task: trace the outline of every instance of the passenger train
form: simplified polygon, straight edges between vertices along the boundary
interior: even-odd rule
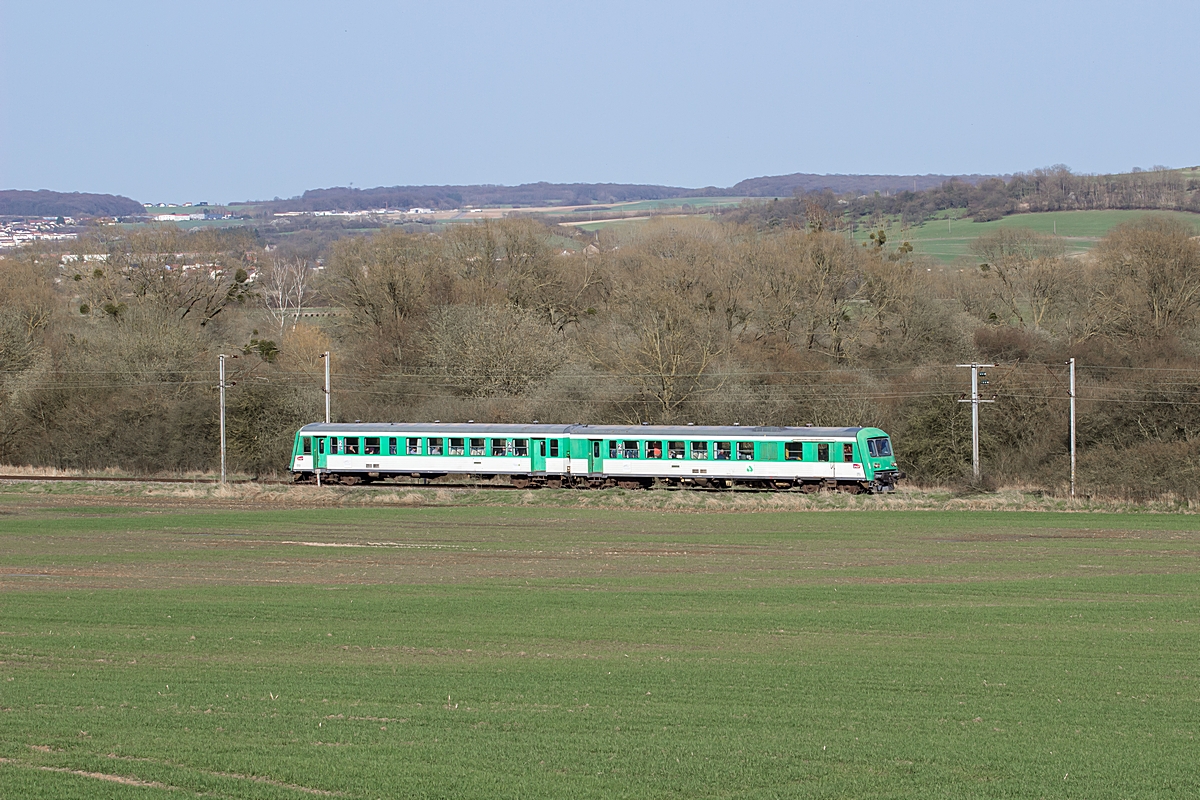
[[[703,487],[814,491],[824,488],[855,492],[892,492],[903,473],[899,470],[888,434],[877,428],[772,427],[671,425],[605,426],[585,425],[438,423],[320,423],[303,426],[295,436],[291,467],[295,481],[352,484],[397,478],[435,479],[451,476],[505,477],[517,488],[549,487],[602,488]]]

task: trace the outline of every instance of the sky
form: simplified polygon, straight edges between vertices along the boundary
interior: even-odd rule
[[[745,178],[792,173],[1008,174],[1062,163],[1083,174],[1200,165],[1200,2],[769,2],[651,2],[464,2],[429,0],[418,2],[221,2],[44,2],[0,0],[0,188],[116,193],[145,202],[212,202],[289,197],[317,187],[550,182],[602,182],[727,187]]]

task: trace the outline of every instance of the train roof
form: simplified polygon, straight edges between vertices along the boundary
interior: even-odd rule
[[[651,437],[691,439],[752,439],[765,438],[830,439],[855,438],[864,427],[817,427],[745,426],[653,425],[585,425],[454,423],[360,423],[315,423],[304,426],[300,432],[311,434],[387,434],[391,432],[397,433],[460,435],[466,436],[496,434],[538,436],[573,436],[587,438],[644,438]]]
[[[592,437],[627,437],[645,438],[645,436],[714,439],[731,438],[854,438],[862,427],[811,427],[753,426],[649,425],[625,426],[592,425],[572,426],[572,433]]]
[[[466,435],[486,433],[525,434],[532,436],[548,436],[554,434],[567,435],[574,426],[568,425],[534,424],[443,423],[397,423],[393,422],[375,423],[315,423],[304,426],[301,431],[305,433],[358,433],[362,434],[377,433],[425,433],[461,434]]]

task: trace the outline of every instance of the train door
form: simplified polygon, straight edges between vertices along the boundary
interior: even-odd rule
[[[314,445],[315,443],[314,463],[316,469],[327,469],[327,455],[328,441],[326,437],[315,437]]]
[[[856,473],[853,467],[855,463],[855,447],[853,443],[847,442],[843,442],[835,445],[841,456],[840,463],[835,466],[835,474],[837,478],[848,479],[856,477]]]
[[[589,440],[589,449],[588,453],[589,463],[589,473],[599,473],[603,471],[602,444],[602,440]]]
[[[535,473],[546,471],[547,442],[545,439],[533,439],[531,451],[531,471]]]

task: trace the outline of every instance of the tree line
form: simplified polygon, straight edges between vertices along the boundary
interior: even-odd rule
[[[1054,211],[1091,210],[1167,210],[1200,212],[1200,175],[1158,166],[1152,170],[1110,175],[1074,175],[1067,167],[1060,165],[1003,178],[985,177],[970,181],[953,178],[933,187],[915,191],[876,191],[869,194],[838,194],[828,189],[803,191],[768,204],[750,203],[728,214],[732,221],[763,227],[804,225],[815,204],[845,225],[878,225],[885,219],[896,219],[906,226],[916,226],[940,214],[955,213],[982,223],[1013,214]]]
[[[217,454],[216,354],[231,353],[228,419],[233,466],[256,475],[284,471],[293,430],[323,417],[323,352],[333,352],[333,413],[342,420],[754,424],[877,425],[893,434],[901,461],[917,481],[963,483],[971,470],[967,373],[954,364],[993,361],[989,387],[997,401],[983,409],[983,455],[988,480],[1060,491],[1067,480],[1066,358],[1079,358],[1081,486],[1096,492],[1197,497],[1200,438],[1199,380],[1200,246],[1187,226],[1153,217],[1115,229],[1089,258],[1068,258],[1059,240],[1020,229],[1004,229],[977,240],[972,267],[945,271],[880,238],[860,247],[814,207],[799,226],[762,227],[747,223],[671,217],[579,238],[567,249],[562,234],[528,218],[454,226],[436,234],[388,228],[335,241],[321,252],[321,270],[309,252],[270,245],[249,229],[185,233],[171,227],[93,234],[66,254],[35,246],[4,256],[0,271],[0,462],[96,469],[114,466],[141,472],[211,470]]]

